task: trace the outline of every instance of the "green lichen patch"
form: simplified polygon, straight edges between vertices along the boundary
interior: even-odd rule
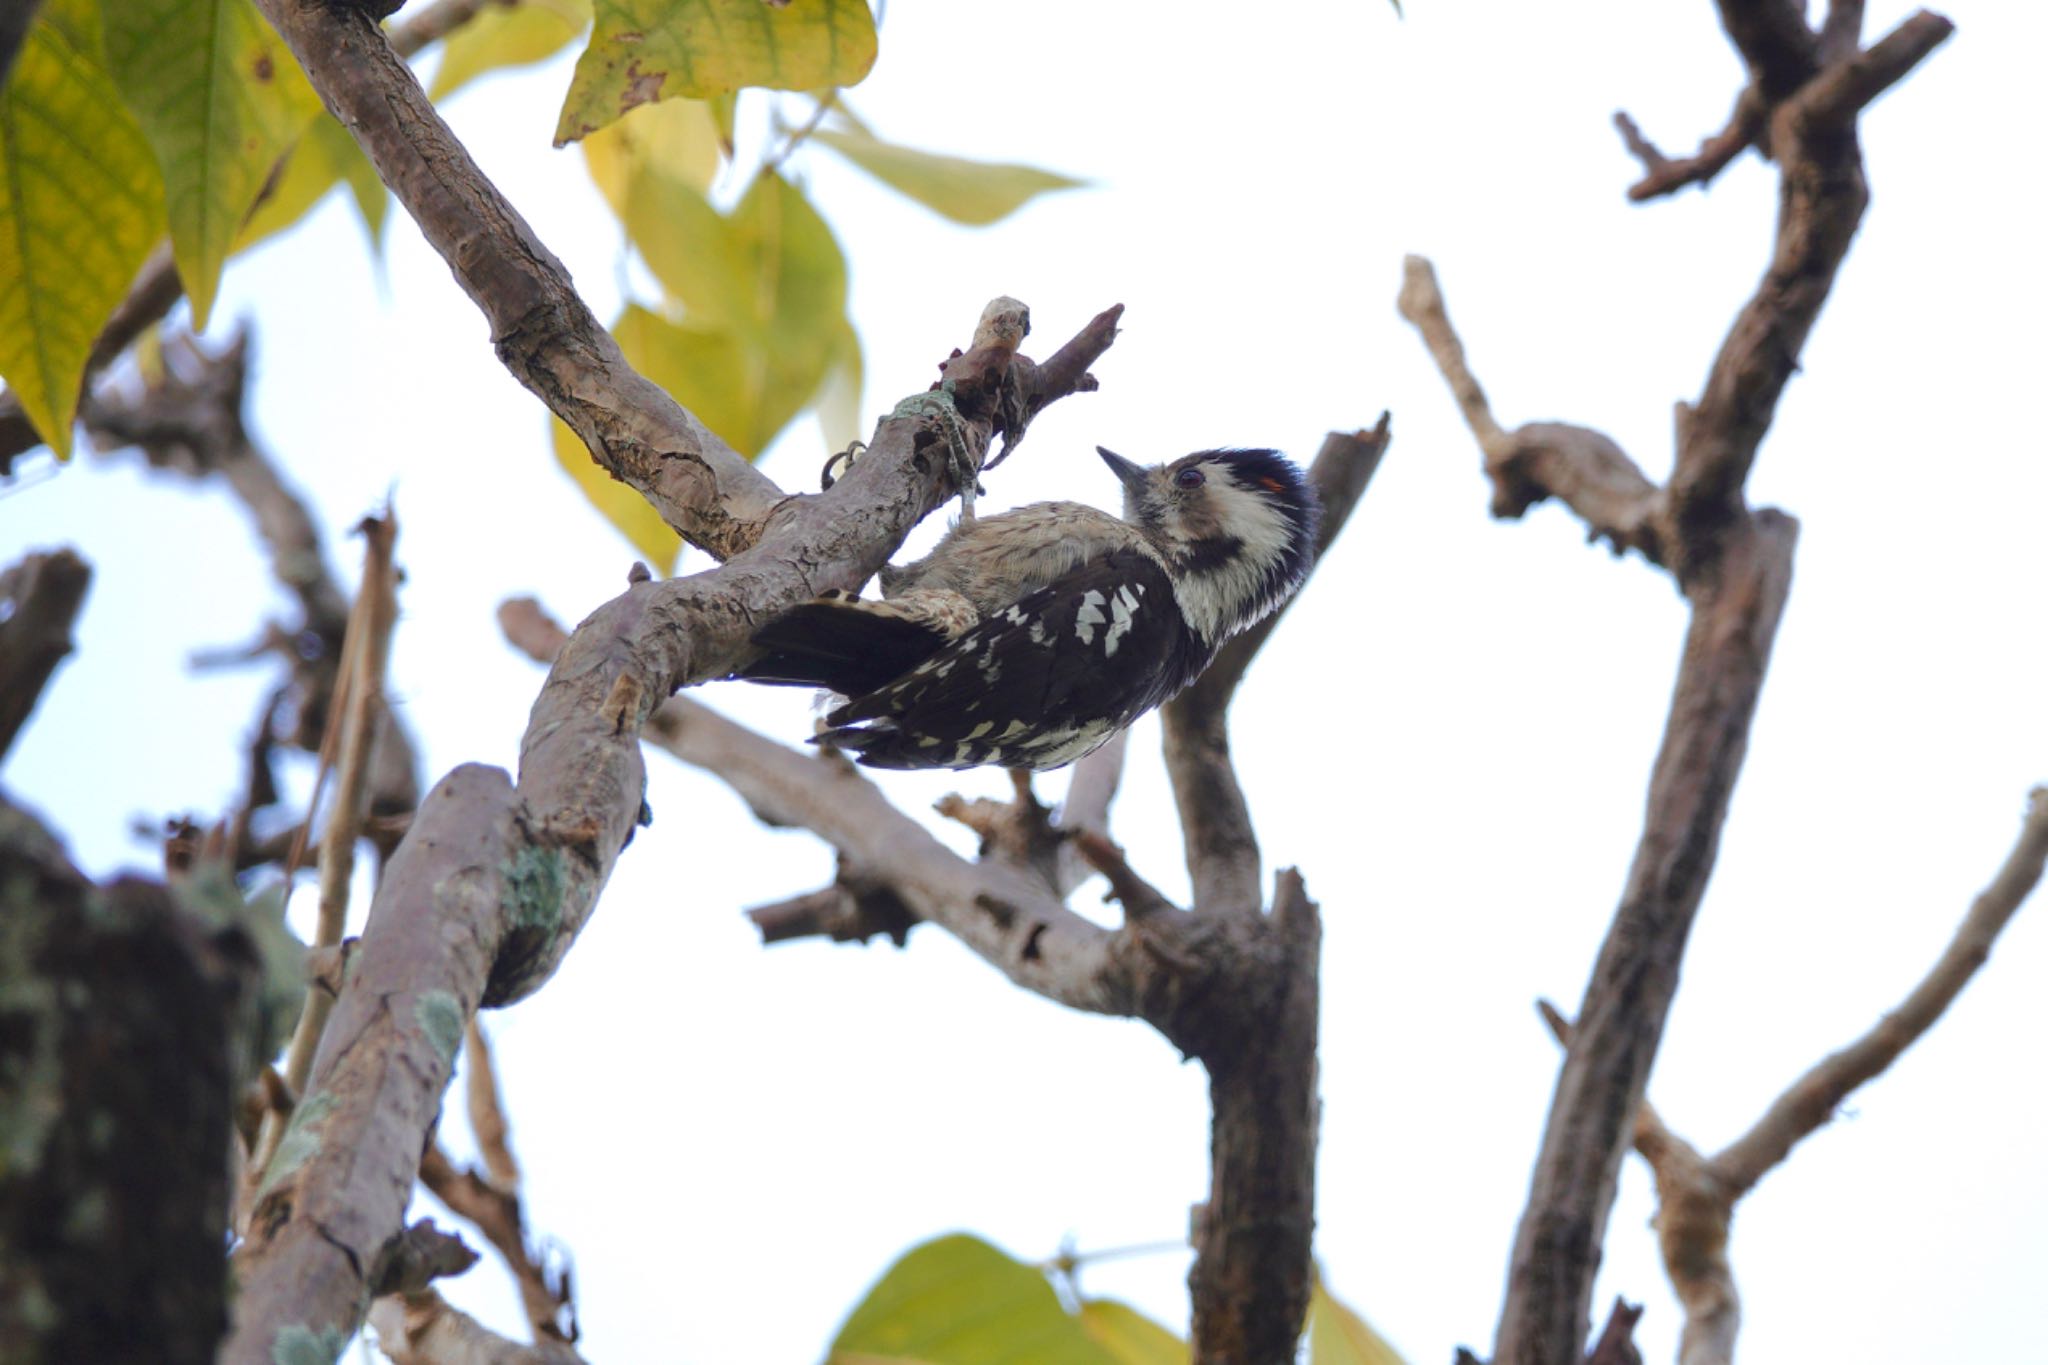
[[[551,935],[560,925],[567,878],[564,853],[560,848],[529,845],[522,847],[501,866],[506,907],[512,931],[535,931]]]
[[[316,1092],[298,1105],[266,1171],[262,1191],[266,1194],[287,1179],[321,1149],[320,1126],[337,1108],[337,1101],[331,1093]]]
[[[414,1015],[423,1033],[445,1062],[452,1062],[464,1035],[465,1017],[460,1002],[452,993],[440,990],[422,992],[415,1002]]]
[[[349,1341],[351,1333],[336,1327],[315,1328],[302,1324],[290,1324],[279,1331],[273,1343],[271,1354],[273,1365],[334,1365]]]

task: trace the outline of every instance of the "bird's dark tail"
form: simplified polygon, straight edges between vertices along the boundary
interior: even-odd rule
[[[755,632],[753,641],[764,653],[731,676],[761,684],[820,687],[856,698],[889,683],[931,656],[949,640],[944,630],[895,610],[887,603],[845,598],[822,598],[793,608]]]

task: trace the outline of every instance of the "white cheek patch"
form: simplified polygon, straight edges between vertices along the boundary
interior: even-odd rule
[[[1219,531],[1239,542],[1239,551],[1232,560],[1215,568],[1188,575],[1175,584],[1176,597],[1189,621],[1208,639],[1216,641],[1253,623],[1261,613],[1255,611],[1270,572],[1286,559],[1296,540],[1295,524],[1275,501],[1218,478],[1209,484]]]

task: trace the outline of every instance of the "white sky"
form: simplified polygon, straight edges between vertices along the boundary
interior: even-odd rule
[[[1510,1242],[1558,1059],[1529,1002],[1576,1003],[1630,857],[1685,615],[1662,573],[1590,548],[1561,509],[1494,526],[1475,448],[1394,300],[1404,251],[1430,254],[1502,421],[1559,418],[1603,428],[1661,478],[1673,400],[1689,398],[1769,251],[1775,174],[1745,158],[1708,193],[1635,209],[1622,196],[1635,171],[1606,120],[1624,106],[1673,154],[1720,125],[1740,77],[1709,7],[1412,0],[1405,24],[1384,4],[992,7],[891,0],[877,69],[853,103],[886,136],[970,156],[1024,160],[1098,181],[986,231],[957,230],[816,151],[798,162],[850,256],[872,417],[917,388],[996,292],[1031,303],[1043,353],[1111,301],[1130,308],[1098,393],[1058,405],[990,484],[993,504],[1115,493],[1091,445],[1157,460],[1215,444],[1278,444],[1306,459],[1326,430],[1394,412],[1396,441],[1368,500],[1240,695],[1235,743],[1271,866],[1299,863],[1327,918],[1318,1247],[1332,1281],[1418,1365],[1491,1342]],[[1677,1130],[1710,1147],[1737,1135],[1791,1077],[1897,1003],[2010,847],[2027,786],[2048,778],[2041,533],[2048,469],[2030,401],[2045,291],[2037,212],[2039,6],[1956,0],[1957,37],[1864,121],[1874,205],[1750,484],[1804,522],[1791,608],[1651,1092]],[[1027,1257],[1176,1238],[1207,1185],[1204,1079],[1143,1025],[1074,1015],[1018,991],[934,929],[895,949],[759,945],[738,908],[822,885],[831,857],[811,836],[762,830],[717,782],[650,756],[653,813],[560,976],[538,997],[491,1018],[534,1230],[571,1250],[592,1359],[715,1363],[813,1360],[871,1279],[912,1242],[963,1227]],[[529,591],[572,621],[621,588],[631,556],[551,463],[544,410],[497,367],[481,319],[401,215],[380,271],[338,199],[306,228],[232,267],[218,318],[256,321],[255,425],[311,498],[353,575],[344,529],[395,486],[406,580],[393,683],[434,777],[465,759],[510,765],[540,674],[498,639],[496,602]],[[2035,1080],[2048,1008],[2048,908],[2032,906],[1940,1027],[1743,1203],[1733,1246],[1748,1361],[2012,1359],[2039,1336],[2048,1213],[2048,1096]],[[190,676],[189,650],[246,639],[281,602],[236,505],[121,461],[81,464],[0,500],[0,558],[69,541],[98,567],[74,657],[8,763],[8,788],[44,809],[94,872],[152,861],[130,819],[228,806],[264,673]],[[624,280],[617,235],[574,154],[547,150],[566,66],[475,87],[451,106],[456,128],[608,317]],[[1648,1299],[1638,1337],[1651,1361],[1672,1358],[1678,1316],[1654,1257],[1648,1178],[1630,1158],[1597,1296]],[[1115,819],[1138,867],[1171,890],[1186,884],[1149,722]],[[1161,1254],[1088,1269],[1082,1283],[1183,1326],[1185,1257]],[[805,697],[720,685],[702,698],[791,741],[809,732]],[[520,1322],[502,1271],[489,1259],[449,1292],[506,1330]],[[765,458],[776,479],[811,487],[822,449],[808,419]],[[1004,785],[987,773],[891,780],[905,807]],[[1873,32],[1908,11],[1875,3]]]

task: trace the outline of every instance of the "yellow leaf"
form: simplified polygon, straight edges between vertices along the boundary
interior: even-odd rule
[[[163,190],[149,147],[99,60],[95,12],[88,0],[51,0],[25,39],[13,71],[0,91],[0,371],[34,427],[60,457],[67,457],[86,359],[106,319],[125,294],[164,225]]]
[[[1361,1317],[1330,1294],[1318,1273],[1312,1292],[1308,1329],[1311,1365],[1406,1365],[1401,1356]]]
[[[957,1233],[914,1247],[896,1262],[851,1313],[833,1343],[826,1365],[1121,1365],[1120,1358],[1107,1353],[1062,1306],[1044,1274],[977,1238]]]
[[[1111,1300],[1089,1300],[1080,1305],[1079,1320],[1087,1334],[1120,1365],[1188,1365],[1190,1354],[1188,1346],[1166,1329],[1122,1303]]]
[[[338,184],[347,184],[372,243],[380,242],[390,195],[354,139],[340,123],[323,113],[310,125],[290,151],[272,187],[257,204],[235,240],[233,250],[238,253],[297,223]]]
[[[596,131],[638,105],[665,98],[705,98],[752,86],[794,90],[855,84],[867,74],[877,54],[874,22],[865,0],[787,0],[773,4],[758,0],[598,0],[590,45],[580,58],[554,134],[558,146]]]
[[[634,194],[641,181],[656,177],[672,178],[702,197],[709,189],[720,163],[719,139],[709,106],[703,101],[676,99],[638,107],[624,117],[584,139],[581,145],[589,172],[617,216],[631,228],[637,217]]]
[[[654,571],[665,577],[673,572],[683,542],[638,491],[617,480],[595,462],[580,438],[558,418],[551,418],[552,445],[557,460],[599,512],[627,539]]]
[[[591,0],[519,0],[515,3],[485,3],[480,11],[447,38],[430,87],[430,96],[438,102],[471,81],[490,72],[537,63],[557,52],[591,24]]]
[[[154,150],[162,173],[175,259],[191,305],[195,328],[205,327],[227,254],[281,155],[297,139],[319,109],[318,100],[283,42],[248,0],[117,0],[104,14],[108,68]]]
[[[1023,165],[980,162],[916,150],[882,141],[860,131],[822,129],[812,134],[812,139],[841,153],[875,178],[947,218],[966,225],[988,225],[1008,216],[1040,193],[1087,186],[1087,182]]]

